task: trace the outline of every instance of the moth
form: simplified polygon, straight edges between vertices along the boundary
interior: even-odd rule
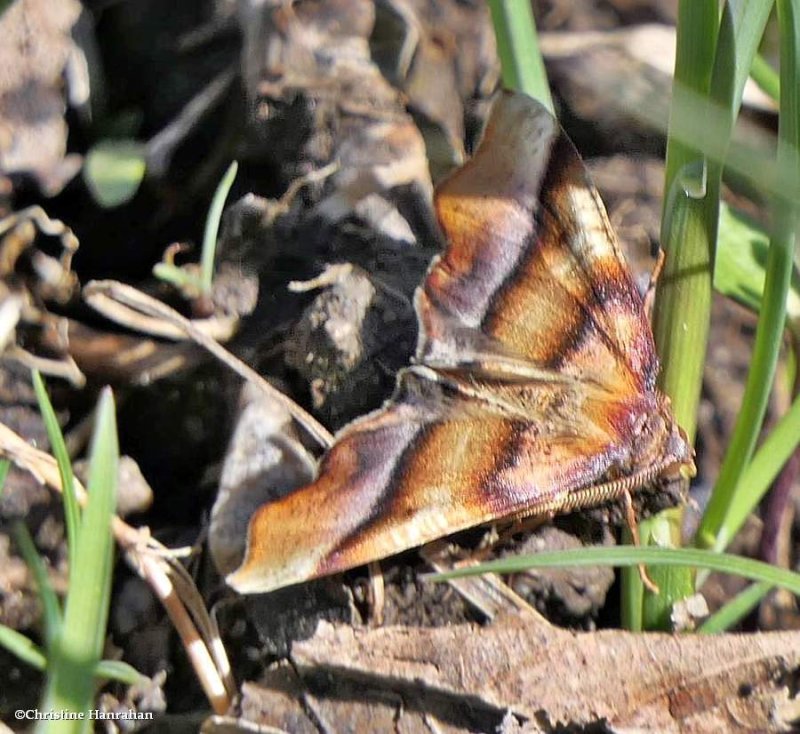
[[[375,561],[458,531],[493,521],[568,512],[615,498],[657,480],[693,475],[693,451],[675,421],[667,398],[656,387],[659,364],[642,298],[634,284],[601,201],[573,144],[546,108],[522,94],[504,93],[496,102],[474,157],[437,187],[434,207],[448,246],[434,259],[414,301],[420,327],[415,362],[399,372],[395,392],[386,405],[346,426],[322,460],[316,480],[281,499],[261,506],[250,521],[245,560],[226,580],[240,592],[264,592]]]

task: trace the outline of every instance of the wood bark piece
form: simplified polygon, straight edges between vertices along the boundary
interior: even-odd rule
[[[371,630],[320,625],[314,638],[293,645],[292,660],[305,680],[315,680],[324,672],[336,684],[360,684],[362,705],[368,705],[367,690],[396,695],[401,719],[406,710],[424,711],[436,719],[449,711],[449,726],[463,724],[466,710],[509,730],[509,711],[524,731],[554,731],[562,726],[605,727],[611,731],[709,732],[789,731],[799,715],[796,680],[800,669],[800,632],[706,636],[631,633],[613,630],[591,633],[575,633],[555,628],[534,618],[505,617],[486,627],[467,625],[434,629],[387,628]],[[337,720],[334,730],[345,730],[346,722]]]

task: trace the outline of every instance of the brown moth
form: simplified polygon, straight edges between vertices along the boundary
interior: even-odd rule
[[[436,189],[435,209],[449,245],[433,262],[414,300],[420,328],[415,363],[398,374],[396,392],[384,407],[345,426],[321,462],[317,480],[281,499],[261,506],[250,522],[246,558],[227,580],[239,592],[264,592],[381,559],[463,529],[496,520],[564,512],[609,500],[657,479],[691,475],[694,470],[691,447],[672,416],[669,401],[655,386],[659,365],[644,307],[597,193],[574,146],[545,107],[524,95],[507,93],[497,100],[475,156]]]

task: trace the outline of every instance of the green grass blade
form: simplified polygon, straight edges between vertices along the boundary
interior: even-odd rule
[[[637,568],[623,567],[620,573],[621,583],[620,606],[620,620],[622,628],[632,631],[643,631],[643,614],[644,590]],[[630,528],[624,528],[622,536],[622,543],[626,545],[633,545],[634,541]],[[645,546],[649,543],[649,527],[643,530],[640,522],[640,539]]]
[[[758,86],[769,96],[777,102],[780,98],[780,81],[778,73],[772,67],[763,57],[757,54],[755,55],[751,69],[751,76]]]
[[[716,222],[714,213],[698,195],[691,180],[704,174],[702,126],[697,125],[696,99],[706,99],[710,83],[719,23],[717,0],[680,0],[675,73],[669,125],[664,206],[661,241],[667,256],[664,273],[657,286],[654,319],[654,336],[663,367],[660,377],[661,387],[671,398],[677,420],[693,441],[708,329],[711,298],[711,260]]]
[[[698,628],[698,633],[711,634],[725,632],[735,625],[755,608],[772,587],[770,584],[761,582],[750,585],[703,622]]]
[[[690,548],[663,548],[628,546],[620,546],[615,548],[597,547],[539,553],[506,558],[444,573],[424,575],[427,580],[439,581],[490,572],[501,574],[518,573],[533,568],[555,568],[597,566],[629,567],[639,565],[701,568],[737,576],[786,588],[796,595],[800,595],[800,574],[749,558],[702,549]]]
[[[786,299],[789,289],[793,263],[792,256],[793,234],[784,228],[783,233],[773,239],[769,252],[763,302],[756,334],[753,356],[739,414],[715,487],[705,511],[697,536],[698,544],[705,547],[715,547],[718,534],[735,500],[735,495],[745,468],[752,457],[766,410],[781,345],[786,313]]]
[[[716,242],[721,171],[726,156],[733,123],[739,108],[745,82],[772,6],[772,0],[747,0],[725,4],[720,22],[716,0],[681,0],[679,8],[675,77],[669,127],[662,236],[662,244],[668,256],[657,292],[654,320],[654,334],[663,365],[660,383],[671,399],[677,420],[690,437],[694,437],[710,313],[713,255]]]
[[[97,411],[90,459],[89,500],[84,512],[75,550],[70,560],[73,565],[72,579],[80,579],[80,583],[71,583],[66,600],[62,633],[54,654],[42,709],[84,712],[91,708],[94,692],[94,675],[105,642],[113,563],[113,538],[111,532],[111,521],[115,508],[119,451],[112,393],[106,388],[101,395]],[[86,731],[89,722],[61,721],[49,722],[48,733]]]
[[[520,91],[540,101],[553,113],[554,108],[546,73],[539,46],[531,5],[527,0],[488,0],[501,64],[503,85],[508,89]]]
[[[68,548],[74,548],[80,523],[80,510],[75,491],[73,473],[71,463],[62,432],[50,400],[43,380],[38,370],[32,370],[32,380],[39,408],[52,450],[57,463],[62,485],[62,498],[64,509]]]
[[[698,101],[708,106],[720,22],[717,0],[680,0],[676,42],[676,59],[667,144],[665,198],[662,219],[661,242],[666,255],[664,271],[657,285],[653,328],[655,341],[662,363],[659,385],[671,399],[675,417],[693,443],[710,319],[712,280],[711,266],[716,230],[716,202],[706,195],[708,166],[703,152],[710,140],[724,141],[726,135],[707,136],[705,125],[698,125]],[[644,629],[659,627],[670,610],[669,600],[690,582],[688,570],[682,582],[675,573],[663,574],[655,582],[669,587],[671,593],[651,599],[643,592],[637,575],[629,572],[622,577],[622,607],[630,611],[637,598],[642,600],[641,624]],[[636,615],[628,611],[625,617],[636,620]]]
[[[675,77],[668,144],[665,204],[661,235],[668,257],[663,278],[665,286],[657,291],[654,333],[664,368],[659,382],[672,400],[676,418],[693,441],[710,319],[711,292],[718,226],[722,172],[745,83],[770,11],[771,1],[753,0],[724,4],[720,17],[716,2],[680,2]],[[691,589],[692,573],[657,570],[651,575],[664,592],[657,596],[645,594],[643,623],[647,629],[665,624],[673,601]],[[713,28],[720,18],[716,36]]]
[[[698,530],[696,542],[701,547],[719,547],[718,535],[732,506],[746,500],[736,496],[744,470],[751,459],[762,424],[777,363],[786,319],[786,304],[793,270],[794,242],[798,212],[792,203],[778,197],[775,203],[774,232],[770,241],[761,309],[756,334],[754,351],[739,415],[714,489]],[[797,88],[800,83],[800,59],[798,55],[800,28],[795,4],[789,0],[778,0],[777,5],[780,31],[781,89],[777,167],[782,191],[796,191],[800,175],[798,151],[800,144],[800,94]]]
[[[675,76],[667,153],[666,196],[662,218],[662,244],[667,257],[662,281],[657,287],[654,317],[654,335],[658,352],[662,360],[661,387],[672,401],[676,419],[693,442],[710,319],[712,280],[711,264],[716,235],[717,213],[713,181],[709,189],[708,176],[721,175],[721,166],[714,169],[704,157],[709,140],[696,125],[692,136],[676,137],[675,130],[690,130],[689,120],[696,121],[697,111],[689,100],[701,99],[706,102],[713,69],[718,19],[706,3],[682,3],[678,29]],[[648,574],[663,593],[656,595],[644,591],[638,574],[627,572],[622,575],[622,607],[629,610],[637,599],[642,600],[639,616],[627,613],[643,629],[659,629],[668,626],[673,603],[691,591],[694,580],[690,569],[654,568]],[[643,542],[665,547],[680,546],[680,532],[671,531],[681,523],[672,513],[665,513],[641,523]],[[725,132],[716,139],[725,139]]]
[[[755,509],[779,473],[781,469],[800,443],[800,398],[796,398],[790,409],[776,425],[755,453],[752,460],[745,469],[738,484],[741,490],[737,492],[715,537],[713,548],[722,551],[741,528],[749,514]]]
[[[5,482],[11,467],[11,462],[7,459],[0,459],[0,497],[2,497],[5,486]]]
[[[205,292],[210,292],[212,286],[216,247],[221,219],[225,203],[238,171],[238,163],[233,160],[217,187],[211,203],[205,225],[201,256],[201,281]]]
[[[721,173],[744,85],[771,6],[768,0],[744,0],[736,4],[726,3],[720,23],[716,0],[681,0],[679,8],[675,77],[669,127],[662,235],[662,245],[668,254],[664,273],[657,289],[654,319],[654,334],[663,365],[659,383],[671,399],[678,422],[693,441],[704,364],[710,312],[713,256],[716,241]]]
[[[39,598],[42,605],[42,613],[46,643],[48,651],[52,650],[54,642],[58,639],[62,626],[62,613],[59,601],[50,581],[47,571],[27,528],[22,522],[16,522],[13,527],[14,539],[21,554],[32,574],[36,583]]]
[[[718,221],[723,166],[727,161],[730,141],[735,121],[740,109],[745,85],[757,51],[773,4],[773,0],[740,0],[723,4],[718,38],[709,91],[710,107],[703,111],[712,122],[701,126],[705,133],[703,149],[708,159],[708,187],[706,195],[706,205],[717,227]],[[713,111],[719,111],[720,115],[715,119]],[[716,229],[712,243],[716,247]]]
[[[100,660],[96,666],[94,675],[96,679],[116,681],[128,685],[136,685],[147,679],[132,666],[122,661],[112,660]]]
[[[647,570],[649,577],[659,587],[659,594],[644,591],[642,601],[642,628],[649,630],[667,630],[671,628],[671,614],[675,602],[695,594],[695,582],[694,571],[689,567],[655,566]],[[642,543],[657,548],[673,548],[680,547],[683,509],[679,507],[663,511],[652,517],[642,521],[640,527]],[[637,582],[641,584],[637,568]]]
[[[17,631],[4,625],[0,625],[0,645],[18,658],[32,667],[38,670],[44,671],[47,666],[47,658],[44,653],[34,642],[24,635]]]
[[[800,202],[800,190],[779,190],[774,158],[766,153],[768,135],[763,136],[751,146],[741,139],[737,140],[737,145],[729,146],[727,150],[721,150],[720,140],[725,136],[709,134],[703,152],[710,161],[719,161],[722,154],[726,174],[736,181],[738,187],[744,187],[751,192],[751,196],[765,197],[780,193],[785,197]],[[713,130],[724,130],[727,124],[728,109],[711,103],[703,95],[686,93],[687,105],[691,104],[693,112],[683,117],[683,124],[689,127],[674,127],[669,130],[670,137],[688,145],[697,144],[698,138],[697,128],[701,126]],[[640,109],[632,112],[645,123],[655,129],[664,128],[662,119],[649,116],[650,110]],[[703,169],[697,168],[699,173]]]
[[[749,75],[757,73],[761,70],[759,61],[763,61],[757,54],[765,28],[774,4],[774,0],[739,0],[726,3],[731,16],[733,28],[732,43],[732,54],[734,66],[734,99],[732,109],[735,115],[740,108],[745,84]]]
[[[199,277],[192,273],[178,266],[162,262],[153,266],[152,272],[154,276],[163,281],[172,285],[181,290],[191,290],[199,293],[204,292],[204,285]]]
[[[765,271],[769,242],[768,234],[742,214],[723,205],[720,221],[720,237],[714,281],[717,290],[756,311],[760,309],[764,287]],[[747,517],[757,506],[800,441],[800,403],[796,401],[753,455],[752,460],[744,470],[713,545],[715,550],[723,550],[741,527]],[[800,279],[793,268],[791,288],[786,304],[788,321],[796,329],[800,321]]]
[[[722,293],[757,311],[761,305],[769,240],[767,233],[743,215],[723,206],[720,223],[720,245],[717,255],[717,267],[715,273],[715,287]],[[723,550],[741,527],[747,517],[757,506],[785,463],[800,442],[800,401],[796,400],[755,453],[752,460],[744,470],[733,498],[714,542],[714,549]],[[787,315],[791,324],[800,324],[800,280],[794,270],[787,305]]]

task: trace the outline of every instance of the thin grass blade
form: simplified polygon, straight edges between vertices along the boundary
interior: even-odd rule
[[[2,497],[5,486],[6,479],[10,470],[11,464],[10,460],[6,459],[0,459],[0,497]]]
[[[488,0],[501,64],[503,84],[506,88],[523,92],[538,100],[554,113],[554,108],[543,60],[539,49],[538,38],[530,3],[525,0]]]
[[[44,626],[45,638],[48,651],[52,651],[54,643],[58,638],[62,627],[62,612],[57,595],[51,583],[43,561],[37,550],[26,525],[22,522],[16,522],[13,527],[14,540],[36,583],[38,595],[42,606],[42,617]]]
[[[44,652],[31,640],[26,636],[15,630],[5,625],[0,625],[0,645],[15,656],[35,669],[43,671],[47,668],[47,658]]]
[[[74,552],[70,560],[73,566],[72,579],[80,579],[80,583],[71,583],[66,600],[62,633],[54,654],[43,709],[82,712],[91,709],[94,692],[94,676],[105,641],[113,562],[113,538],[111,532],[111,520],[115,509],[119,452],[113,398],[109,389],[105,389],[101,395],[97,411],[90,459],[89,494]],[[87,731],[89,722],[63,721],[49,722],[48,733]]]
[[[597,566],[629,567],[638,565],[700,568],[738,576],[784,588],[800,596],[800,574],[749,558],[702,549],[690,548],[663,548],[632,546],[620,546],[615,548],[593,547],[580,549],[537,553],[506,558],[441,574],[429,574],[424,577],[432,581],[441,581],[476,574],[492,572],[500,574],[518,573],[533,568],[555,568]]]
[[[697,123],[696,101],[709,104],[709,93],[719,29],[719,12],[716,0],[680,0],[676,44],[676,59],[667,144],[665,198],[662,216],[661,243],[666,255],[664,272],[657,285],[653,327],[656,347],[663,364],[659,379],[661,387],[671,400],[676,419],[693,443],[710,318],[712,253],[716,230],[716,214],[713,203],[705,197],[707,186],[707,162],[702,151],[708,140]],[[671,608],[665,600],[647,601],[638,575],[627,573],[622,576],[622,608],[627,610],[626,617],[646,629],[658,627]],[[665,575],[655,568],[651,573],[656,584],[667,589],[669,598],[673,598],[686,583],[675,584],[675,574]],[[638,598],[643,607],[638,615],[631,610]],[[661,520],[653,519],[650,525],[656,526]]]
[[[738,485],[741,489],[731,503],[714,541],[713,549],[722,551],[741,528],[749,514],[754,511],[785,463],[800,444],[800,398],[798,398],[765,439],[742,474]]]
[[[234,160],[226,171],[217,187],[210,206],[205,225],[201,256],[201,281],[205,292],[210,292],[212,285],[216,248],[221,218],[226,200],[233,184],[238,170],[238,163]]]
[[[756,607],[772,587],[769,583],[762,582],[750,585],[703,622],[698,628],[698,632],[704,634],[713,634],[727,631],[738,623]]]
[[[57,463],[62,485],[62,498],[64,509],[68,548],[74,548],[80,523],[80,510],[74,486],[74,477],[71,463],[62,432],[50,400],[43,380],[38,370],[32,370],[32,381],[38,404],[39,409],[52,450]]]
[[[774,228],[768,253],[764,290],[753,355],[740,411],[717,481],[699,527],[695,543],[702,547],[720,547],[718,536],[728,514],[734,510],[734,506],[750,502],[738,491],[745,468],[752,458],[763,421],[779,355],[786,318],[786,305],[794,264],[795,233],[798,221],[798,212],[793,202],[778,196],[774,203]],[[800,146],[800,92],[797,87],[800,83],[800,22],[797,15],[798,7],[790,0],[777,0],[780,33],[781,89],[777,167],[780,184],[778,191],[796,191],[800,178],[800,171],[798,150]]]
[[[734,98],[732,108],[735,117],[741,105],[745,84],[749,75],[759,71],[761,58],[757,54],[765,28],[774,4],[774,0],[738,0],[725,3],[729,7],[733,28],[732,41],[732,56],[734,63]]]
[[[132,666],[122,661],[114,660],[100,660],[96,666],[94,675],[96,679],[116,681],[126,685],[136,685],[147,679]]]
[[[757,54],[754,58],[751,70],[751,76],[758,86],[769,96],[778,103],[780,96],[780,79],[778,74],[766,60],[761,55]]]

